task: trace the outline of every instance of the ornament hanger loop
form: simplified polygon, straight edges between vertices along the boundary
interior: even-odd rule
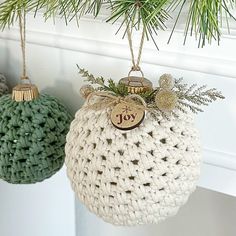
[[[26,52],[25,48],[26,44],[26,10],[24,9],[22,10],[18,10],[20,38],[23,65],[22,63],[22,76],[20,77],[21,83],[14,87],[12,93],[12,98],[13,100],[18,102],[27,101],[31,101],[36,98],[38,98],[39,94],[37,86],[33,85],[27,75],[26,70]]]
[[[140,64],[145,38],[146,30],[145,26],[144,25],[143,30],[139,47],[137,60],[135,60],[133,45],[132,36],[132,31],[133,27],[131,27],[130,23],[127,19],[126,23],[127,27],[126,29],[129,46],[131,55],[132,65],[131,69],[128,74],[128,77],[123,78],[118,82],[124,84],[127,88],[128,89],[128,93],[135,94],[142,93],[146,91],[150,91],[154,89],[153,88],[151,81],[150,81],[144,77],[144,74],[139,64]],[[137,72],[141,73],[141,76],[131,76],[132,71],[133,72]]]
[[[130,76],[131,72],[136,71],[140,71],[142,75],[142,78],[139,80],[143,81],[144,77],[144,74],[141,69],[140,64],[143,48],[144,43],[145,39],[145,28],[143,28],[143,30],[139,47],[138,56],[136,61],[135,58],[133,46],[132,33],[130,27],[130,23],[127,22],[127,34],[129,45],[131,56],[132,64],[133,64],[130,72],[129,73],[129,81],[133,80],[132,79]]]
[[[128,75],[128,86],[132,81],[133,83],[133,77],[131,75],[132,72],[140,72],[142,76],[143,77],[140,77],[139,81],[135,81],[138,82],[143,86],[144,78],[144,74],[140,67],[138,68],[140,69],[133,69],[133,66]],[[139,77],[134,77],[137,78]]]

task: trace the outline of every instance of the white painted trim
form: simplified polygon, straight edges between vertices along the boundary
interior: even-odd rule
[[[223,18],[223,22],[224,22],[221,28],[221,34],[223,38],[236,38],[236,23],[232,18],[228,20],[230,28],[230,30],[226,27],[227,23],[227,20],[224,16]],[[95,18],[94,17],[89,15],[83,16],[82,21],[86,21],[90,22],[94,21],[98,23],[103,23],[109,18],[109,14],[104,13],[102,14],[101,14]],[[165,25],[166,25],[166,32],[171,32],[175,23],[175,20],[177,16],[176,12],[175,14],[172,14],[172,19],[168,20]],[[182,34],[184,33],[184,30],[186,26],[186,22],[182,23],[180,23],[178,22],[174,31],[174,32],[178,32]],[[118,21],[114,23],[115,25],[119,26],[119,23],[122,22],[118,20]],[[183,12],[182,17],[185,18],[187,17],[187,12],[184,14]]]
[[[203,152],[204,159],[204,163],[215,166],[228,169],[231,170],[236,171],[236,154],[234,153],[229,153],[216,150],[208,149],[204,149]]]
[[[95,40],[90,38],[64,34],[59,34],[52,32],[51,33],[38,30],[27,30],[27,42],[32,44],[69,50],[111,57],[129,60],[130,58],[129,52],[126,44],[113,42],[98,38]],[[235,60],[229,60],[222,58],[218,58],[196,55],[189,53],[185,53],[163,50],[157,53],[156,49],[145,47],[143,55],[143,63],[158,65],[181,69],[189,71],[200,72],[220,76],[232,78],[232,77],[236,77],[236,72],[235,68],[236,62]],[[6,40],[19,40],[19,33],[17,28],[13,27],[10,31],[5,31],[0,34],[0,38]]]

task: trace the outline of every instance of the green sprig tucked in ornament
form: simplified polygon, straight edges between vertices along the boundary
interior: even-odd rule
[[[147,38],[151,38],[155,42],[156,38],[154,36],[158,30],[166,30],[166,21],[171,18],[173,11],[177,11],[176,23],[174,24],[171,35],[171,37],[184,8],[188,7],[188,13],[186,18],[185,37],[185,42],[188,35],[195,35],[199,40],[199,46],[204,46],[207,42],[211,44],[212,40],[220,41],[222,23],[224,18],[226,18],[226,24],[229,28],[228,19],[231,18],[236,20],[234,16],[232,15],[231,10],[236,8],[236,0],[171,0],[90,0],[7,0],[0,4],[0,27],[4,28],[13,24],[17,19],[17,11],[24,9],[28,12],[38,13],[38,11],[43,12],[46,19],[59,15],[64,19],[66,24],[67,24],[74,18],[78,19],[87,14],[91,14],[97,17],[100,13],[102,8],[109,8],[111,13],[106,22],[114,22],[119,21],[120,27],[127,21],[131,27],[136,29],[145,28],[145,33]]]
[[[120,84],[117,84],[111,79],[108,80],[108,84],[106,86],[105,81],[106,80],[102,77],[97,77],[97,78],[84,69],[80,68],[77,66],[79,69],[79,73],[80,73],[82,77],[86,78],[87,79],[85,80],[94,85],[98,85],[99,87],[96,89],[109,92],[112,92],[117,95],[121,96],[125,96],[129,94],[128,91],[127,87],[123,84],[119,83]]]
[[[207,106],[214,101],[218,99],[225,99],[221,92],[217,91],[215,88],[207,89],[207,85],[199,86],[196,84],[189,85],[184,83],[182,78],[178,79],[174,79],[170,74],[165,74],[160,77],[159,82],[159,86],[152,90],[139,93],[138,95],[143,98],[147,105],[147,109],[154,115],[163,115],[163,117],[168,118],[169,115],[177,116],[176,110],[186,113],[190,110],[194,113],[203,112],[201,106]],[[103,91],[111,93],[116,96],[125,97],[129,95],[128,89],[124,84],[120,83],[116,83],[111,79],[107,80],[108,84],[103,77],[97,77],[97,78],[86,70],[78,67],[79,69],[79,73],[86,81],[95,86],[95,88],[91,86],[84,97],[85,99],[91,93],[95,91]],[[81,91],[84,91],[86,87],[82,87]],[[88,89],[88,85],[86,85],[87,90]]]

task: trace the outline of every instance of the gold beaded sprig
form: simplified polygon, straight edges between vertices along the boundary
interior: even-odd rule
[[[160,77],[159,82],[160,89],[157,93],[155,98],[155,102],[158,109],[164,112],[169,112],[173,111],[176,107],[178,102],[178,97],[176,93],[172,90],[174,86],[174,81],[173,77],[169,74],[165,74]]]
[[[159,86],[163,89],[169,90],[173,89],[175,81],[174,80],[171,74],[163,74],[159,79]]]
[[[155,101],[157,108],[164,112],[170,112],[174,110],[177,104],[178,100],[178,98],[175,92],[168,90],[161,90],[156,94]]]

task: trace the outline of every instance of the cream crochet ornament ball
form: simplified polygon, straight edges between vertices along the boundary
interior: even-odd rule
[[[112,125],[109,117],[110,111],[105,109],[97,111],[84,107],[78,111],[67,135],[66,154],[66,163],[68,176],[71,181],[72,187],[81,202],[85,204],[89,210],[99,216],[107,222],[117,225],[134,225],[156,223],[176,214],[178,210],[188,199],[191,193],[195,190],[197,181],[200,173],[200,149],[198,133],[194,126],[194,121],[192,115],[180,114],[178,119],[171,117],[169,121],[161,117],[157,121],[147,112],[143,123],[138,127],[132,130],[126,131],[119,130]]]

